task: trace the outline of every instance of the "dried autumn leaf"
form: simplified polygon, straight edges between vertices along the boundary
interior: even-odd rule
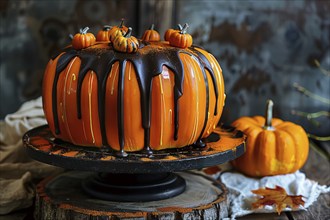
[[[219,173],[221,170],[221,168],[217,166],[211,166],[213,167],[208,167],[203,169],[203,171],[205,174],[212,175]]]
[[[292,195],[288,195],[284,188],[280,187],[281,186],[277,186],[274,188],[275,189],[266,187],[267,188],[261,188],[256,190],[252,190],[253,193],[258,195],[262,197],[252,204],[253,209],[263,208],[266,205],[271,205],[269,206],[275,205],[277,213],[280,214],[282,210],[286,208],[286,207],[290,207],[294,209],[298,208],[301,204],[303,206],[305,202],[301,199],[304,197],[300,195],[296,196]]]

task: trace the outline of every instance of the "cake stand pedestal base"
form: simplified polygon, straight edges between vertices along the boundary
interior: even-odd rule
[[[222,183],[200,173],[192,171],[175,173],[179,176],[184,179],[186,183],[186,187],[183,193],[174,197],[156,201],[136,202],[131,202],[107,201],[92,196],[83,189],[84,181],[93,177],[96,174],[92,172],[76,171],[69,171],[44,180],[37,186],[37,190],[35,216],[36,219],[164,219],[168,220],[175,219],[220,219],[228,217],[227,189]],[[167,191],[165,186],[164,191]]]
[[[185,191],[186,184],[184,179],[174,173],[167,172],[165,173],[137,174],[125,173],[116,174],[110,173],[98,173],[95,175],[82,181],[82,186],[85,192],[91,196],[99,199],[120,202],[139,202],[156,201],[174,197]]]

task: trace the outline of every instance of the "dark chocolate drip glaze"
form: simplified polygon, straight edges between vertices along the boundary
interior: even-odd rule
[[[149,147],[150,137],[151,108],[151,86],[153,77],[159,75],[162,71],[164,66],[169,67],[175,75],[174,97],[175,115],[175,127],[174,136],[177,140],[178,128],[178,99],[182,96],[183,92],[182,90],[184,77],[183,68],[181,61],[179,57],[179,50],[176,48],[168,48],[164,51],[152,51],[148,53],[148,55],[143,56],[140,55],[138,59],[127,59],[133,63],[137,76],[140,88],[141,98],[141,107],[143,127],[145,131],[145,147]]]
[[[203,127],[199,137],[198,138],[197,142],[200,141],[204,132],[205,131],[208,120],[209,103],[209,88],[208,81],[205,69],[201,66],[202,71],[204,79],[206,91],[207,96],[206,103],[205,117]]]
[[[113,64],[116,61],[111,58],[109,58],[110,61],[103,67],[105,68],[104,71],[98,72],[97,76],[98,86],[98,109],[100,125],[101,132],[102,138],[102,144],[106,146],[108,145],[107,142],[106,132],[105,113],[105,104],[106,98],[105,100],[106,89],[107,79]]]
[[[206,106],[205,112],[204,123],[200,134],[197,141],[196,140],[195,146],[199,146],[201,144],[198,144],[201,140],[203,134],[205,130],[208,120],[209,102],[209,86],[207,77],[205,69],[206,69],[205,64],[198,56],[197,62],[198,60],[198,64],[202,72],[204,81],[205,82],[206,98],[206,102],[205,106]],[[213,69],[211,73],[211,75],[213,75]],[[190,55],[192,54],[188,53],[186,54]],[[186,53],[185,51],[184,53]]]
[[[118,134],[120,149],[120,155],[124,156],[124,136],[124,85],[126,62],[132,62],[139,85],[141,100],[142,125],[144,129],[144,150],[151,153],[150,146],[151,106],[151,91],[152,79],[163,71],[163,66],[169,68],[174,74],[175,85],[174,86],[174,120],[175,126],[174,135],[174,139],[177,140],[179,127],[179,107],[178,102],[183,93],[184,70],[182,62],[179,56],[180,53],[185,53],[196,58],[203,72],[203,75],[206,86],[206,114],[203,129],[200,135],[200,139],[204,132],[208,119],[209,97],[209,89],[207,77],[205,69],[210,73],[214,85],[214,89],[217,100],[218,94],[218,89],[212,67],[210,63],[203,54],[192,47],[189,48],[192,52],[173,47],[160,47],[156,49],[151,49],[146,52],[140,50],[136,53],[130,54],[117,52],[110,48],[89,48],[77,51],[72,48],[68,49],[58,59],[53,87],[53,114],[56,133],[60,133],[57,110],[57,94],[56,89],[59,76],[72,59],[73,57],[78,56],[81,60],[81,64],[78,76],[77,93],[77,117],[81,119],[81,91],[83,80],[89,70],[94,71],[97,77],[98,89],[98,107],[99,119],[103,145],[108,146],[106,134],[105,113],[105,104],[106,82],[111,70],[112,66],[115,62],[119,62],[118,95],[117,93],[118,129]],[[143,48],[149,45],[144,43]],[[215,115],[217,108],[215,107]]]
[[[124,150],[124,111],[123,113],[124,107],[124,83],[125,73],[126,61],[119,63],[119,74],[118,83],[117,104],[117,108],[118,128],[118,134],[119,138],[120,152],[123,152]]]
[[[72,50],[72,47],[67,47],[61,50],[62,51],[57,51],[51,55],[51,60],[55,60],[61,53],[64,53]]]
[[[83,81],[89,70],[91,70],[95,72],[100,72],[98,71],[97,70],[97,60],[96,56],[91,56],[91,57],[85,54],[81,55],[79,55],[79,56],[81,60],[80,71],[79,69],[77,88],[77,114],[79,119],[81,119],[82,115],[81,108],[81,89]]]
[[[218,92],[218,88],[216,82],[216,78],[213,70],[211,65],[209,61],[204,55],[204,54],[199,51],[195,49],[195,46],[190,48],[193,52],[197,54],[197,56],[201,61],[203,64],[204,68],[206,68],[210,74],[212,81],[212,82],[214,86],[215,97],[216,99],[214,111],[214,115],[216,115],[218,111],[218,96],[219,96]],[[207,77],[206,80],[207,82]],[[197,46],[196,48],[198,48]]]

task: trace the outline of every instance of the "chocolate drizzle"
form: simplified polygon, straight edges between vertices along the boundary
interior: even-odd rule
[[[119,138],[120,152],[124,153],[124,118],[124,114],[123,110],[124,106],[124,101],[123,97],[124,89],[124,76],[125,78],[124,72],[126,65],[126,61],[124,61],[119,63],[119,75],[117,99],[117,105],[118,131]]]
[[[200,141],[205,129],[208,119],[209,97],[209,89],[206,69],[209,73],[212,79],[216,100],[214,114],[217,115],[218,89],[214,73],[211,64],[203,54],[193,47],[188,50],[172,47],[157,47],[157,49],[151,49],[146,52],[141,47],[138,52],[132,54],[116,52],[109,45],[109,48],[89,48],[82,50],[76,50],[69,48],[58,58],[52,91],[53,101],[52,105],[55,129],[56,134],[60,134],[57,109],[57,84],[60,75],[74,57],[78,57],[82,60],[78,76],[77,87],[77,117],[81,120],[81,91],[83,80],[90,69],[97,75],[98,93],[98,108],[100,127],[103,145],[108,146],[106,134],[105,115],[105,103],[106,83],[112,67],[115,62],[119,62],[119,71],[117,101],[118,134],[120,149],[119,155],[125,156],[124,147],[124,88],[125,70],[127,62],[131,62],[134,67],[139,86],[141,98],[141,103],[142,125],[144,129],[144,151],[151,153],[150,144],[151,108],[151,92],[152,78],[162,73],[164,65],[174,73],[175,84],[174,89],[174,139],[178,140],[179,120],[179,107],[178,102],[183,93],[184,70],[182,62],[179,56],[180,53],[185,53],[196,58],[203,73],[206,89],[206,109],[204,125],[198,141]],[[149,47],[146,43],[143,47]]]
[[[204,55],[204,54],[199,51],[194,48],[196,47],[192,47],[190,48],[195,54],[196,52],[198,59],[199,57],[200,63],[201,64],[202,62],[202,67],[205,67],[203,68],[202,69],[204,73],[204,69],[207,69],[209,72],[212,80],[213,86],[214,84],[214,89],[216,101],[214,111],[214,115],[218,114],[217,113],[218,107],[218,96],[219,96],[218,92],[218,88],[216,82],[216,78],[213,71],[212,67],[209,61]]]

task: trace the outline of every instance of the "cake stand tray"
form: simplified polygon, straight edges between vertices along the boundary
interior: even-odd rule
[[[202,168],[224,163],[234,159],[242,155],[245,151],[245,142],[246,136],[241,132],[232,127],[225,126],[217,127],[213,133],[205,140],[206,144],[205,148],[197,148],[193,146],[188,146],[183,148],[155,151],[151,156],[142,152],[129,152],[127,157],[123,158],[116,156],[116,152],[108,148],[83,147],[78,146],[55,139],[48,126],[45,125],[28,131],[23,137],[23,142],[29,155],[36,160],[52,165],[75,170],[115,173],[150,173],[169,172],[189,170]]]
[[[195,219],[199,216],[208,219],[217,219],[224,217],[228,214],[226,197],[227,191],[223,184],[208,177],[188,170],[196,170],[230,161],[242,155],[245,151],[245,145],[246,135],[232,127],[224,126],[217,127],[211,135],[204,142],[206,147],[200,148],[193,146],[189,146],[178,149],[171,149],[156,151],[151,155],[142,152],[129,152],[127,157],[118,157],[117,152],[107,147],[98,148],[77,146],[57,139],[53,136],[48,126],[41,126],[27,132],[23,137],[24,145],[29,155],[38,161],[76,171],[71,171],[45,180],[38,185],[37,192],[37,198],[35,214],[38,219],[70,219],[75,218],[104,219]]]

